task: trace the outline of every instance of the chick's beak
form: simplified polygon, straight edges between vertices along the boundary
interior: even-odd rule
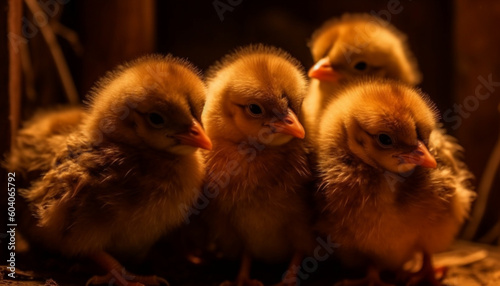
[[[198,121],[194,120],[192,124],[187,132],[174,135],[173,137],[179,140],[180,143],[184,145],[188,145],[205,149],[210,150],[212,149],[212,143],[211,141],[204,131],[201,125]]]
[[[286,134],[302,139],[305,137],[305,131],[302,125],[295,114],[291,109],[288,109],[287,115],[279,121],[274,122],[270,122],[269,125],[278,133]]]
[[[328,57],[326,57],[321,59],[309,70],[308,75],[311,78],[315,78],[319,80],[326,81],[337,81],[340,77],[339,73],[334,70],[331,65],[330,61]]]
[[[398,157],[404,161],[404,162],[418,165],[427,168],[435,168],[437,167],[437,163],[435,159],[430,153],[424,144],[420,141],[418,141],[418,147],[414,150],[408,153],[406,153],[402,154]]]

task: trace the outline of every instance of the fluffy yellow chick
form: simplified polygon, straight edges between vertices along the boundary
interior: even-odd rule
[[[337,89],[351,80],[366,76],[396,79],[411,85],[419,84],[421,78],[416,62],[407,45],[405,35],[387,22],[379,18],[366,14],[345,14],[339,19],[333,19],[328,21],[313,34],[309,44],[315,65],[309,70],[308,74],[311,79],[310,89],[303,105],[308,135],[313,135],[323,112],[330,100],[334,97]]]
[[[345,264],[360,265],[361,261],[372,267],[366,280],[377,285],[385,285],[379,278],[377,270],[401,270],[403,265],[418,253],[424,253],[424,265],[421,271],[413,275],[410,282],[425,281],[437,286],[429,254],[444,250],[449,246],[467,215],[474,195],[469,184],[470,174],[459,159],[461,147],[445,138],[437,126],[435,110],[430,100],[419,92],[403,84],[392,81],[379,79],[359,82],[343,89],[335,100],[327,107],[319,128],[318,139],[318,165],[320,184],[317,201],[321,211],[317,227],[323,234],[331,236],[331,240],[341,245],[337,253]],[[449,144],[453,145],[454,164],[450,164],[448,157],[442,157],[442,148],[447,148]]]
[[[298,118],[302,102],[307,90],[305,77],[298,62],[285,52],[276,48],[258,45],[246,47],[226,57],[209,72],[207,102],[202,116],[206,131],[213,142],[213,150],[207,154],[207,178],[206,187],[213,196],[208,205],[207,215],[220,247],[228,257],[236,251],[242,258],[240,271],[234,283],[229,282],[225,285],[262,285],[256,280],[251,280],[249,275],[252,258],[267,262],[291,261],[291,267],[297,267],[303,254],[308,251],[312,242],[310,228],[310,210],[307,200],[308,194],[304,186],[310,179],[310,172],[304,147],[304,129]],[[295,283],[293,275],[284,279],[283,283]]]
[[[159,237],[181,224],[187,212],[181,206],[191,204],[198,197],[204,174],[204,164],[198,148],[211,149],[211,143],[199,123],[207,89],[195,69],[188,62],[169,56],[148,56],[129,63],[108,74],[97,86],[91,95],[88,113],[79,128],[66,136],[64,143],[60,144],[48,171],[28,189],[19,192],[29,205],[33,222],[25,231],[33,242],[67,255],[92,258],[110,273],[105,276],[90,278],[89,284],[115,283],[128,286],[126,279],[134,282],[155,285],[166,281],[156,277],[140,277],[124,272],[122,266],[110,255],[118,255],[122,257],[137,257],[144,254]],[[40,144],[51,144],[47,141]]]

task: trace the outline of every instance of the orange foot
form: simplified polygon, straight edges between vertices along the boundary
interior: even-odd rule
[[[405,281],[405,285],[409,286],[418,285],[443,286],[442,280],[446,277],[447,268],[434,269],[430,255],[424,252],[423,259],[423,264],[421,270],[415,273],[407,273]],[[436,278],[436,273],[440,273],[440,279]]]
[[[141,276],[137,275],[127,272],[123,266],[115,259],[110,255],[103,251],[100,251],[90,255],[90,258],[100,265],[102,268],[108,272],[108,274],[101,276],[96,276],[92,277],[87,281],[86,286],[93,285],[100,285],[105,284],[109,285],[130,286],[159,285],[164,285],[169,286],[168,281],[160,277],[154,276]]]
[[[284,275],[281,282],[277,283],[272,286],[296,286],[300,285],[297,275],[298,270],[300,270],[300,268],[302,261],[303,256],[300,252],[296,252],[293,256],[291,260],[287,270]]]
[[[264,286],[263,283],[258,280],[250,279],[251,257],[249,253],[245,252],[242,256],[240,268],[236,281],[224,281],[224,282],[219,285],[221,286]]]

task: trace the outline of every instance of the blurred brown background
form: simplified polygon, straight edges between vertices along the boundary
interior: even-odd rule
[[[349,12],[375,12],[408,35],[410,46],[418,60],[424,79],[420,87],[436,102],[448,131],[457,137],[466,150],[466,161],[479,182],[498,136],[499,124],[498,107],[500,95],[500,32],[500,2],[492,0],[422,1],[411,0],[313,1],[273,1],[237,0],[178,1],[90,0],[42,0],[42,7],[49,25],[54,28],[81,100],[100,76],[120,63],[150,52],[169,53],[186,58],[204,70],[226,53],[239,46],[254,43],[265,43],[283,48],[300,60],[307,70],[313,63],[306,44],[311,33],[327,19]],[[23,55],[28,55],[31,61],[23,76],[21,107],[21,119],[28,119],[36,109],[68,103],[51,54],[39,28],[43,15],[33,15],[24,4],[23,32],[27,41]],[[7,0],[0,0],[0,34],[2,39],[0,47],[0,87],[1,91],[0,104],[0,152],[8,151],[10,133],[9,122],[8,73]],[[475,238],[480,237],[499,220],[500,212],[497,205],[500,201],[499,182],[495,182],[488,200],[486,215]],[[483,99],[478,99],[477,92],[484,95]]]

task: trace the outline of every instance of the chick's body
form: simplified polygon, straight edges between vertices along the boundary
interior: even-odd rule
[[[473,195],[468,180],[471,176],[459,159],[461,147],[446,138],[436,126],[435,116],[427,100],[413,89],[392,81],[372,80],[358,83],[344,89],[328,107],[322,119],[318,136],[318,169],[320,173],[320,188],[318,197],[321,213],[317,226],[320,231],[341,245],[338,252],[345,263],[358,264],[351,257],[359,257],[380,269],[398,270],[417,253],[430,254],[447,249],[468,213]],[[449,143],[455,151],[452,155],[460,168],[448,162],[449,154],[441,155],[450,150]]]
[[[20,173],[25,181],[30,181],[37,178],[43,173],[50,169],[56,154],[65,146],[65,142],[68,135],[78,129],[86,115],[86,111],[80,107],[69,107],[60,109],[39,112],[25,124],[18,134],[14,145],[6,163],[5,168],[12,172]]]
[[[137,150],[133,147],[110,144],[104,144],[95,149],[82,140],[85,135],[76,133],[71,135],[66,142],[67,147],[63,152],[58,154],[58,158],[63,158],[63,162],[45,174],[42,180],[35,182],[31,188],[22,194],[30,203],[38,218],[38,226],[29,230],[45,246],[59,251],[70,256],[85,256],[100,250],[105,250],[126,258],[144,256],[149,248],[161,235],[181,224],[185,214],[179,206],[192,204],[193,200],[197,197],[204,172],[200,154],[194,154],[185,158],[178,158],[148,150]]]
[[[249,146],[237,150],[235,146],[225,147],[221,143],[221,154],[208,155],[207,163],[211,184],[221,191],[211,203],[209,211],[216,212],[217,221],[212,224],[217,236],[217,241],[223,252],[230,257],[241,255],[243,251],[248,251],[253,258],[270,263],[282,262],[291,258],[295,251],[307,252],[309,248],[310,211],[307,196],[304,192],[304,186],[310,174],[301,144],[295,144],[279,149],[271,148],[260,151]],[[230,174],[227,170],[228,166],[234,167]],[[214,139],[214,146],[219,143]],[[214,152],[219,149],[215,147]]]
[[[26,231],[29,237],[46,247],[55,249],[69,256],[103,257],[100,253],[109,252],[124,257],[141,257],[160,236],[181,223],[187,211],[186,205],[191,205],[198,195],[204,175],[204,163],[197,147],[210,148],[210,143],[199,123],[206,92],[205,86],[194,69],[187,62],[168,56],[148,56],[132,62],[107,75],[93,92],[89,106],[88,114],[74,132],[62,134],[54,151],[55,157],[41,178],[33,182],[31,187],[21,192],[31,208],[33,222]],[[40,144],[51,145],[50,138]]]
[[[309,248],[311,243],[309,222],[311,216],[304,185],[310,178],[310,172],[304,149],[304,142],[298,138],[304,138],[304,130],[297,117],[306,89],[306,82],[297,62],[284,52],[274,48],[259,46],[252,46],[243,49],[224,59],[212,70],[209,77],[207,103],[203,113],[203,119],[207,132],[214,144],[213,150],[207,154],[207,178],[206,187],[215,194],[208,206],[207,216],[220,246],[227,256],[242,254],[269,262],[285,261],[298,252],[305,253]],[[240,273],[239,280],[248,279]]]

